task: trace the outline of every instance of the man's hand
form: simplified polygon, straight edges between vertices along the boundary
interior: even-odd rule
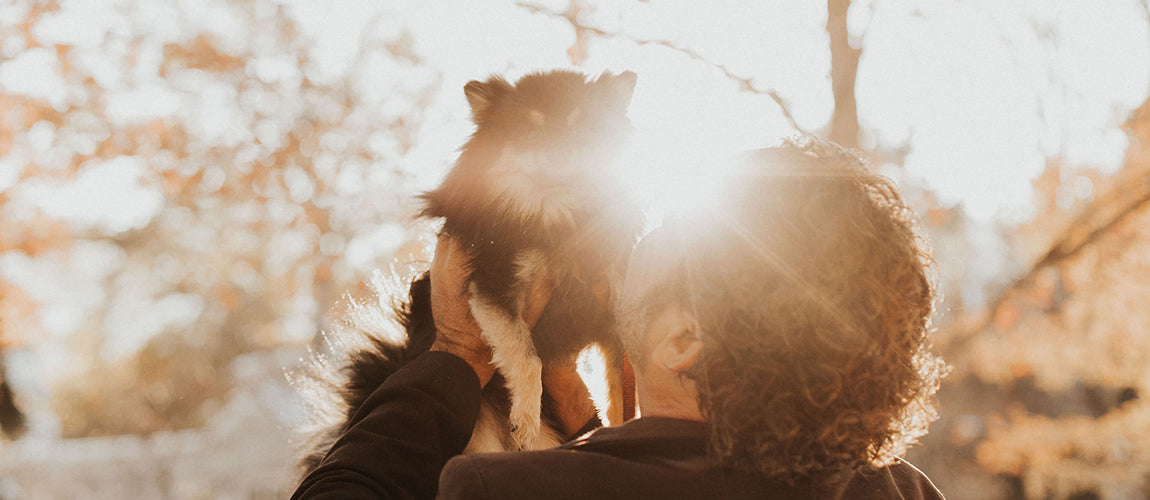
[[[471,272],[469,257],[454,238],[442,234],[438,240],[431,272],[431,298],[432,312],[436,329],[436,339],[430,350],[449,352],[461,358],[474,369],[479,378],[481,386],[485,386],[493,376],[495,368],[491,363],[492,355],[490,347],[482,337],[482,332],[471,313],[469,301],[470,295],[468,281]],[[547,277],[541,277],[530,284],[530,292],[523,318],[530,328],[534,326],[549,301],[551,293],[551,280]]]

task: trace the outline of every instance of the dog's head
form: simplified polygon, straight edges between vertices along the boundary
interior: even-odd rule
[[[425,216],[447,216],[463,207],[489,206],[494,201],[508,212],[548,225],[573,221],[581,212],[592,211],[614,193],[614,159],[631,129],[626,112],[636,81],[636,75],[629,71],[618,74],[606,73],[590,81],[580,73],[566,71],[527,74],[513,84],[497,76],[484,81],[470,81],[464,88],[477,129],[463,149],[459,161],[441,187],[427,194]]]

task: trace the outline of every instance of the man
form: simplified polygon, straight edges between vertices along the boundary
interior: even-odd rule
[[[935,416],[930,402],[944,366],[927,348],[926,332],[934,300],[928,249],[914,229],[913,216],[889,182],[866,171],[858,158],[830,143],[806,139],[750,155],[743,170],[730,179],[714,209],[677,218],[643,239],[632,255],[618,308],[620,334],[633,364],[641,417],[618,427],[601,429],[554,450],[459,456],[474,424],[481,386],[492,377],[491,357],[467,311],[462,260],[450,240],[441,240],[432,274],[433,306],[438,335],[435,347],[379,387],[321,466],[302,483],[296,497],[319,497],[326,493],[401,496],[441,496],[447,498],[697,498],[935,499],[942,496],[922,473],[898,457]],[[528,322],[542,310],[548,297],[539,292],[532,301]]]

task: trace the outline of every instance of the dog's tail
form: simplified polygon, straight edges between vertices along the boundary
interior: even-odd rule
[[[428,350],[435,339],[435,330],[431,312],[430,275],[426,272],[409,282],[405,300],[397,292],[403,288],[394,280],[377,273],[372,286],[376,300],[368,301],[351,300],[348,316],[336,332],[323,334],[331,352],[323,354],[313,353],[304,374],[288,375],[290,382],[301,392],[312,421],[300,430],[303,437],[303,448],[299,464],[301,478],[317,468],[336,440],[345,430],[356,411],[381,383],[415,357]]]
[[[428,350],[435,339],[435,331],[432,319],[430,300],[430,275],[425,273],[411,283],[407,301],[396,306],[394,311],[395,319],[406,334],[406,343],[396,344],[375,336],[368,337],[369,344],[366,349],[351,352],[348,364],[345,368],[347,378],[341,392],[348,410],[347,420],[356,410],[384,380],[416,356]]]

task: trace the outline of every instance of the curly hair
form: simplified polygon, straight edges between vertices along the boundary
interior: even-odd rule
[[[777,147],[753,152],[740,173],[727,182],[716,210],[668,221],[666,227],[689,241],[677,282],[677,302],[693,311],[702,331],[703,349],[699,362],[687,375],[696,382],[700,407],[710,426],[709,452],[722,466],[792,479],[839,467],[881,466],[889,464],[924,433],[937,416],[932,400],[947,366],[931,352],[927,335],[935,298],[934,269],[929,247],[916,230],[916,218],[889,180],[868,171],[859,157],[831,142],[801,137]]]

